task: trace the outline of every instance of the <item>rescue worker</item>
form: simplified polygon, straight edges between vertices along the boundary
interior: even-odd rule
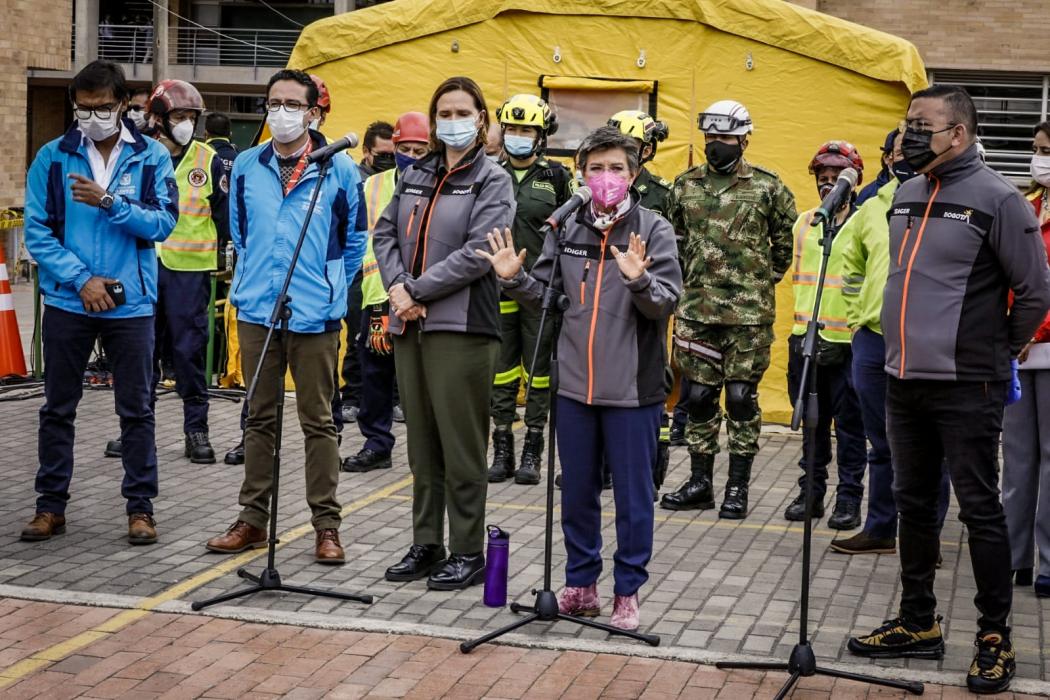
[[[834,529],[852,529],[860,526],[860,511],[866,455],[865,435],[858,399],[853,387],[851,337],[843,294],[843,252],[849,241],[848,231],[842,228],[855,211],[852,202],[855,190],[834,216],[834,234],[821,297],[815,367],[819,411],[814,444],[810,444],[810,431],[803,432],[803,455],[800,461],[799,494],[785,510],[785,519],[793,521],[804,520],[807,459],[812,453],[814,464],[811,517],[818,518],[824,516],[824,496],[827,490],[828,466],[832,458],[831,432],[834,419],[838,480],[836,504],[827,524]],[[794,228],[794,259],[792,267],[794,322],[788,342],[788,361],[787,380],[790,399],[793,405],[801,392],[808,392],[802,383],[804,340],[816,297],[819,272],[823,257],[825,224],[812,225],[816,208],[800,214]],[[808,172],[814,176],[819,199],[823,200],[833,189],[841,172],[848,167],[858,171],[857,187],[863,180],[864,163],[857,149],[847,141],[830,141],[823,144],[809,163]]]
[[[516,483],[530,485],[539,483],[544,439],[543,433],[549,411],[549,377],[553,324],[548,323],[541,337],[539,333],[540,309],[518,307],[519,303],[501,294],[500,311],[502,340],[492,396],[491,411],[494,428],[492,441],[494,454],[488,477],[489,483],[499,483],[513,477]],[[570,197],[575,188],[571,173],[562,165],[543,156],[547,138],[557,130],[557,117],[545,101],[531,94],[519,94],[512,97],[497,110],[497,118],[501,127],[505,159],[500,163],[512,177],[517,206],[513,226],[514,239],[526,250],[525,270],[530,270],[543,250],[544,237],[541,228],[553,211]],[[525,413],[526,430],[519,468],[515,471],[514,439],[512,425],[516,418],[516,401],[521,380],[528,382],[531,365],[537,347],[535,374],[532,378]]]
[[[357,347],[350,349],[359,353],[361,370],[360,410],[357,415],[357,423],[365,442],[361,450],[354,456],[346,458],[342,464],[342,470],[348,472],[364,472],[392,467],[391,454],[395,441],[392,431],[396,394],[393,346],[389,330],[389,298],[382,281],[372,242],[372,231],[392,198],[401,173],[429,153],[429,123],[426,115],[419,112],[409,112],[400,116],[395,124],[392,138],[395,148],[395,168],[372,175],[364,183],[364,201],[367,208],[369,239],[362,266],[360,335]]]
[[[722,99],[699,115],[698,126],[705,136],[706,163],[689,170],[675,180],[667,213],[679,239],[679,258],[684,270],[684,293],[676,311],[674,357],[688,383],[686,403],[689,416],[687,431],[691,476],[676,492],[663,496],[661,507],[678,510],[714,508],[712,477],[722,415],[719,400],[724,385],[728,433],[729,475],[719,517],[739,520],[747,515],[749,481],[761,426],[757,387],[769,364],[775,312],[774,287],[791,265],[792,227],[797,216],[792,193],[773,172],[747,162],[744,157],[753,127],[747,108],[738,102]]]
[[[208,412],[209,400],[205,359],[208,337],[211,272],[217,269],[218,251],[229,237],[227,208],[229,179],[222,162],[211,147],[193,137],[205,105],[199,92],[192,84],[179,80],[163,80],[156,86],[148,104],[151,125],[158,140],[168,149],[174,166],[179,198],[179,218],[170,236],[157,247],[159,257],[154,386],[161,380],[160,357],[170,351],[176,378],[175,389],[183,402],[184,455],[196,464],[213,464],[216,456],[209,440]],[[120,439],[107,444],[106,456],[121,456]]]
[[[896,128],[887,135],[881,150],[881,170],[873,181],[859,190],[853,205],[858,208],[869,199],[878,195],[879,191],[887,184],[895,179],[893,171],[894,157],[894,145],[899,132]]]
[[[227,175],[232,171],[233,163],[237,156],[238,150],[231,140],[231,126],[229,117],[223,113],[211,112],[205,117],[205,143],[213,149],[221,160]]]

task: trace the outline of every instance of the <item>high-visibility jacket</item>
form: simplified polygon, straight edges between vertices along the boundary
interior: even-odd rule
[[[794,226],[794,253],[792,272],[794,299],[794,323],[791,334],[800,335],[805,334],[807,324],[811,318],[816,296],[818,278],[823,252],[820,241],[823,236],[823,225],[811,226],[815,210],[810,210],[800,215]],[[824,326],[819,332],[821,338],[831,342],[850,342],[851,334],[847,322],[846,304],[842,296],[842,252],[849,236],[843,236],[841,229],[833,241],[824,283],[818,319]]]
[[[398,170],[394,168],[372,175],[365,181],[364,191],[369,234],[365,256],[362,265],[362,308],[382,304],[388,300],[388,294],[383,285],[373,247],[372,232],[376,223],[391,200],[395,189]]]
[[[168,269],[178,271],[211,271],[217,268],[218,232],[214,219],[210,199],[214,188],[220,184],[215,182],[212,173],[212,162],[217,156],[213,148],[199,141],[191,141],[174,172],[179,192],[179,219],[170,236],[158,246],[160,260]]]

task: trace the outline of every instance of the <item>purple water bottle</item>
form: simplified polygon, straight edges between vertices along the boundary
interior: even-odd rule
[[[496,526],[490,525],[488,529],[488,542],[483,602],[487,607],[505,607],[507,599],[508,567],[509,555],[509,533]]]

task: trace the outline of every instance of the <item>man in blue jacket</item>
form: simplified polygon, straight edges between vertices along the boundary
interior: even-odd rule
[[[289,288],[291,314],[288,338],[277,337],[263,360],[261,378],[249,410],[245,431],[245,475],[239,498],[242,511],[228,531],[207,541],[208,550],[229,554],[265,545],[272,485],[272,459],[276,430],[276,399],[284,369],[279,366],[280,341],[286,343],[287,363],[295,383],[297,409],[305,440],[306,494],[316,532],[315,561],[325,564],[343,564],[344,554],[338,537],[342,509],[336,497],[340,463],[331,403],[334,394],[339,331],[347,306],[347,277],[359,270],[367,241],[360,177],[351,158],[341,155],[332,159]],[[238,310],[238,329],[245,372],[252,373],[259,362],[269,320],[291,260],[319,173],[319,165],[306,162],[310,152],[325,145],[323,136],[306,128],[318,115],[318,88],[308,74],[295,70],[281,70],[270,79],[267,89],[267,124],[273,139],[238,155],[232,172],[229,203],[231,232],[238,259],[230,300]]]
[[[38,495],[36,514],[21,534],[23,540],[38,541],[66,531],[65,512],[72,474],[76,409],[82,395],[82,379],[96,338],[100,338],[113,370],[116,413],[120,416],[124,477],[121,494],[127,499],[128,535],[131,544],[151,544],[157,540],[152,503],[158,492],[154,413],[150,403],[157,276],[155,243],[166,239],[176,223],[178,195],[170,156],[160,143],[142,136],[130,120],[121,120],[129,95],[122,69],[109,61],[93,61],[75,76],[69,90],[77,120],[65,135],[43,146],[30,168],[26,187],[25,236],[27,248],[39,265],[41,293],[44,297],[43,342],[45,368],[45,403],[40,412],[39,465],[35,486]]]

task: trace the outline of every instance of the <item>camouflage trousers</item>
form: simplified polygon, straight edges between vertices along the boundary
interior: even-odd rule
[[[711,325],[675,319],[674,359],[684,378],[692,382],[714,388],[720,394],[725,383],[734,381],[758,384],[770,363],[770,347],[774,338],[772,325]],[[745,456],[754,456],[758,450],[758,439],[762,422],[760,409],[752,419],[745,421],[734,420],[726,417],[729,453]],[[720,406],[712,419],[701,423],[689,419],[686,430],[686,438],[690,454],[715,454],[719,452],[718,437],[722,419],[722,411]]]

